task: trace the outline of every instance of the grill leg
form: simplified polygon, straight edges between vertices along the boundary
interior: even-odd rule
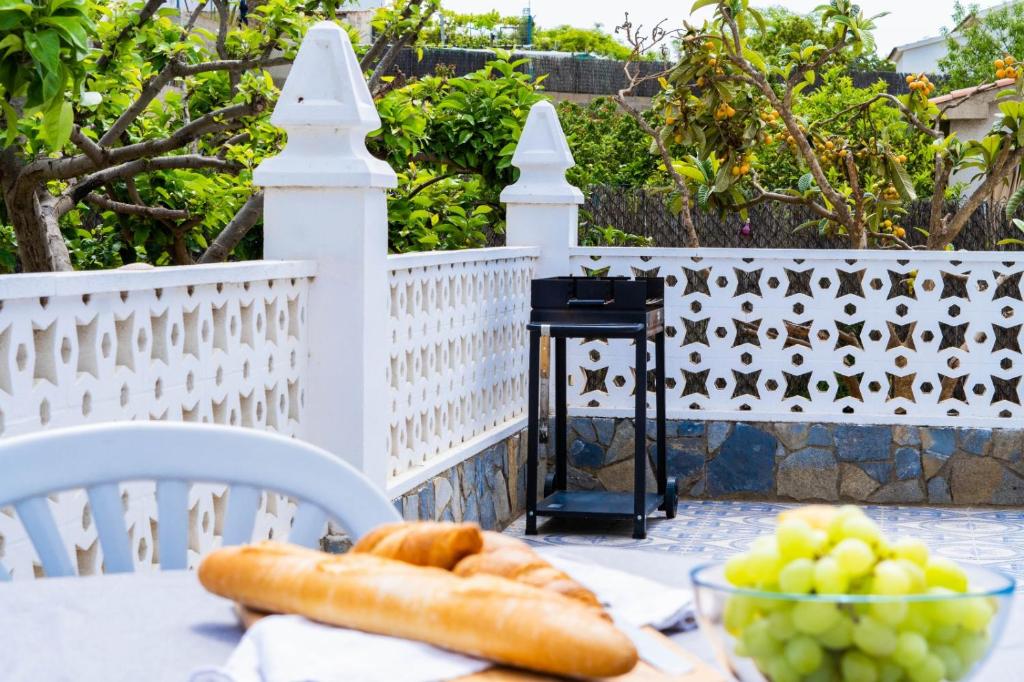
[[[555,437],[556,447],[554,489],[563,491],[567,489],[567,388],[567,369],[566,338],[560,337],[555,340],[556,365],[554,374],[555,388]]]
[[[636,337],[635,424],[634,501],[634,523],[633,538],[643,540],[646,536],[646,447],[646,404],[647,382],[647,358],[646,335],[642,333]]]
[[[657,425],[656,429],[657,473],[658,493],[664,496],[666,492],[667,477],[666,460],[666,442],[665,365],[665,334],[663,330],[655,336],[656,367],[655,371],[656,385],[656,417]]]
[[[526,487],[526,507],[527,511],[526,526],[525,534],[532,535],[537,534],[537,486],[538,464],[539,430],[538,416],[539,406],[540,364],[540,336],[538,331],[531,331],[529,343],[528,406],[528,433]]]

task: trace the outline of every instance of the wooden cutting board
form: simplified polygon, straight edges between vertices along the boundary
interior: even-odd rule
[[[649,633],[682,658],[690,662],[693,668],[689,673],[678,676],[669,675],[654,668],[642,661],[628,674],[613,678],[603,678],[602,682],[727,682],[722,675],[653,628],[645,628]],[[476,674],[454,680],[451,682],[554,682],[560,678],[500,666],[495,667]],[[236,612],[243,626],[247,629],[254,623],[267,614],[249,609],[236,603]]]

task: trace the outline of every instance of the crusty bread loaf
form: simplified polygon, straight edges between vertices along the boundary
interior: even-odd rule
[[[541,672],[567,676],[604,677],[624,674],[634,667],[638,654],[629,639],[592,609],[565,597],[501,578],[484,575],[462,578],[440,568],[422,567],[365,554],[331,555],[269,543],[220,549],[206,556],[198,570],[199,581],[210,591],[251,608],[274,613],[299,614],[321,622],[376,633],[426,642],[443,648]]]
[[[481,550],[483,542],[480,527],[473,523],[445,523],[425,521],[421,522],[397,522],[379,526],[361,538],[352,548],[352,552],[370,554],[422,566],[431,566],[450,570],[462,559]]]
[[[553,566],[530,548],[527,544],[519,540],[497,533],[485,531],[483,552],[466,557],[455,566],[454,573],[464,577],[481,574],[490,574],[514,580],[518,582],[562,594],[588,605],[600,608],[601,604],[594,593],[577,582],[567,574]]]

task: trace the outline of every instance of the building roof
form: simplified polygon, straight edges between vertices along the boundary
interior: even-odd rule
[[[1006,78],[976,86],[955,90],[944,95],[933,98],[930,101],[934,104],[939,105],[951,101],[970,97],[1004,87],[1012,85],[1015,81],[1014,79]]]

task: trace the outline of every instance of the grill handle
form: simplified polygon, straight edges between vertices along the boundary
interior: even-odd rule
[[[569,298],[566,304],[570,307],[602,307],[614,303],[615,298],[607,299],[591,299]]]

